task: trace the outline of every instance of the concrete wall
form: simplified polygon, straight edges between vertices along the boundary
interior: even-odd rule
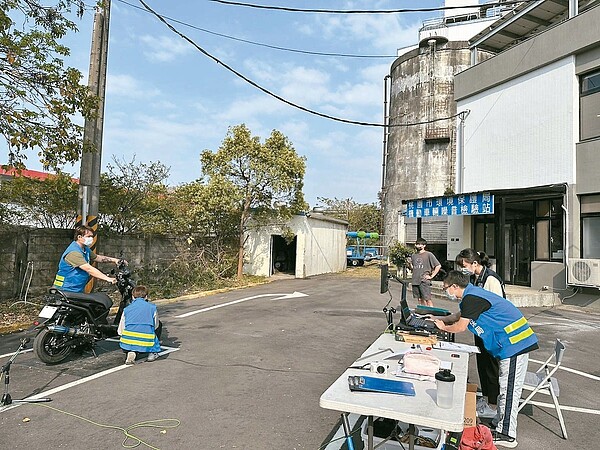
[[[468,98],[464,98],[458,102],[458,110],[470,110],[465,126],[464,169],[464,192],[470,192],[494,189],[514,188],[574,182],[575,143],[578,130],[577,121],[577,80],[574,74],[574,57],[567,57]]]
[[[20,295],[25,279],[25,287],[29,286],[29,296],[41,295],[52,285],[60,257],[73,238],[73,229],[44,229],[12,228],[0,230],[0,298],[14,298]],[[172,261],[176,254],[175,237],[132,235],[104,236],[99,235],[97,253],[118,257],[122,254],[134,271],[136,267],[146,267],[156,264],[163,264],[167,261]],[[105,263],[97,265],[99,269],[107,273],[115,266]]]
[[[467,41],[452,41],[434,48],[423,47],[412,50],[397,58],[390,69],[391,83],[389,106],[389,134],[385,162],[385,178],[382,201],[384,213],[384,233],[392,242],[398,226],[398,212],[402,210],[402,200],[427,197],[442,196],[447,189],[455,190],[456,128],[456,118],[434,121],[436,119],[453,116],[457,111],[454,99],[454,75],[470,66],[470,53]],[[424,124],[406,127],[393,125],[420,122]],[[482,58],[491,56],[485,52]]]

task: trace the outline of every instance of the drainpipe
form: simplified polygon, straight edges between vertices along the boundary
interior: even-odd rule
[[[569,256],[569,224],[570,226],[569,217],[569,209],[568,207],[569,203],[568,199],[569,195],[569,187],[567,184],[567,189],[564,198],[563,205],[560,205],[564,212],[564,258],[563,256],[565,267],[566,267],[565,274],[565,286],[568,286]]]
[[[389,123],[388,100],[388,83],[391,78],[391,75],[386,75],[383,80],[384,85],[383,98],[384,96],[383,109],[383,145],[382,168],[382,179],[381,190],[383,195],[386,184],[386,170],[387,148],[387,144],[389,132]]]
[[[464,179],[464,123],[470,112],[470,110],[466,110],[458,114],[458,116],[460,121],[458,126],[457,135],[457,150],[456,173],[456,185],[457,193],[459,194],[463,193]]]
[[[383,236],[388,234],[385,229],[385,217],[384,213],[386,196],[387,191],[386,184],[386,163],[388,155],[387,146],[388,148],[389,124],[389,117],[388,98],[391,91],[391,85],[388,91],[388,86],[390,83],[391,77],[388,73],[383,80],[383,125],[384,123],[383,132],[382,165],[381,190],[381,195],[380,199],[381,205],[381,225],[380,229]]]

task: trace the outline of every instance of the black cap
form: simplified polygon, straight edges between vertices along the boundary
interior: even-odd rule
[[[442,370],[441,370],[435,374],[435,379],[439,381],[448,382],[454,382],[455,380],[455,376],[451,372],[449,369],[444,369]]]

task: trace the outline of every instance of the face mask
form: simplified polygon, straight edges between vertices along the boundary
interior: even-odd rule
[[[464,267],[460,269],[460,272],[465,275],[470,276],[474,274],[475,273],[467,268]]]
[[[457,301],[458,299],[455,295],[451,294],[449,294],[446,290],[445,294],[448,299],[452,301]]]
[[[84,237],[84,241],[83,244],[88,247],[90,247],[92,245],[93,241],[93,237],[89,236],[88,237]]]

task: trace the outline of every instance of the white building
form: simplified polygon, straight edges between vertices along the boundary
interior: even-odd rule
[[[286,224],[277,224],[248,230],[245,248],[246,255],[244,269],[246,274],[268,277],[278,272],[292,274],[298,279],[320,274],[340,272],[346,269],[346,234],[348,227],[348,222],[336,219],[317,213],[307,213],[294,216]]]
[[[470,40],[473,62],[477,62],[477,53],[479,49],[498,54],[455,75],[455,97],[458,112],[468,112],[464,125],[464,137],[458,155],[463,161],[456,178],[462,180],[462,193],[487,192],[494,196],[494,214],[449,217],[448,254],[455,255],[460,248],[471,246],[496,258],[498,272],[507,282],[539,288],[546,286],[561,289],[568,285],[600,287],[600,124],[600,6],[597,2],[541,0],[520,5],[512,15],[505,17]],[[460,245],[452,245],[451,238],[459,239]]]

